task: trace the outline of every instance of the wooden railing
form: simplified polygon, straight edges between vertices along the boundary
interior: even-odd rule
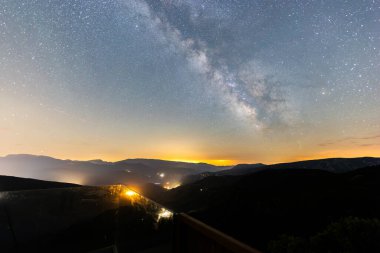
[[[200,221],[186,214],[181,213],[175,215],[174,248],[174,253],[260,253],[260,252],[241,242],[227,235],[216,229],[211,227]]]

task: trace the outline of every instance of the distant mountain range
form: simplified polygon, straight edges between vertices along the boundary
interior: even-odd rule
[[[350,171],[367,166],[380,165],[380,158],[363,157],[361,158],[334,158],[268,165],[259,163],[255,164],[240,164],[233,167],[229,166],[216,166],[204,163],[193,163],[169,161],[153,159],[129,159],[116,162],[108,162],[100,160],[80,161],[55,159],[51,157],[21,154],[0,157],[0,175],[4,175],[43,180],[72,183],[83,185],[138,184],[154,183],[162,186],[178,184],[180,183],[184,184],[198,181],[210,176],[236,176],[249,174],[264,170],[291,169],[318,169],[336,173],[341,173]]]
[[[224,176],[231,175],[235,176],[249,174],[264,170],[291,169],[316,169],[330,172],[335,173],[343,173],[355,170],[361,168],[365,167],[370,166],[380,165],[380,158],[366,157],[361,157],[357,158],[332,158],[313,160],[300,161],[287,163],[282,163],[270,165],[260,164],[262,163],[252,164],[240,164],[233,167],[232,169],[215,172],[199,173],[200,174],[186,176],[183,180],[183,184],[195,182],[207,177],[212,176]]]
[[[86,185],[132,184],[155,183],[164,185],[168,182],[179,182],[183,176],[205,172],[215,172],[227,169],[232,167],[218,166],[202,163],[190,163],[148,159],[129,159],[116,162],[107,162],[100,160],[83,161],[63,160],[45,156],[38,156],[32,155],[20,154],[18,155],[9,155],[4,157],[0,157],[0,175],[4,175],[38,179],[43,180],[72,183]]]

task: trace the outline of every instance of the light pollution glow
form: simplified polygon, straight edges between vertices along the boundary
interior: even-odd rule
[[[195,0],[173,1],[127,0],[94,1],[84,0],[78,4],[73,1],[5,0],[0,2],[0,156],[21,153],[52,156],[57,158],[79,160],[102,159],[108,161],[115,161],[131,158],[147,158],[226,165],[241,163],[273,163],[333,157],[380,156],[380,29],[380,1],[352,1],[348,3],[311,1],[263,1],[237,0],[232,4],[227,1],[201,1]]]

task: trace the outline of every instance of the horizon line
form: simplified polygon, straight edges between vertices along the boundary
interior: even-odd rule
[[[370,156],[362,156],[340,157],[327,157],[313,158],[301,160],[297,160],[278,162],[269,163],[255,162],[241,162],[226,164],[220,164],[228,161],[234,161],[227,159],[203,159],[201,160],[173,158],[175,159],[161,158],[144,158],[140,157],[119,159],[111,160],[107,160],[99,158],[87,159],[80,159],[60,158],[54,155],[41,154],[19,153],[13,153],[0,156],[0,158],[4,158],[10,156],[23,156],[21,155],[29,156],[42,157],[46,157],[58,160],[74,161],[83,162],[89,162],[99,160],[106,163],[114,163],[123,161],[128,160],[156,160],[163,161],[178,162],[194,164],[206,164],[215,166],[224,167],[234,166],[242,164],[258,164],[260,163],[266,165],[271,165],[278,164],[299,162],[306,161],[310,161],[330,159],[344,159],[365,158],[380,158],[380,157]]]

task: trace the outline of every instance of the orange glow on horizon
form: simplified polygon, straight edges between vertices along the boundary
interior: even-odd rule
[[[313,152],[309,150],[303,150],[298,154],[293,155],[288,153],[281,155],[281,153],[277,153],[273,156],[267,155],[265,157],[252,159],[246,158],[242,156],[235,159],[224,159],[194,158],[181,158],[162,156],[164,157],[150,156],[143,156],[145,155],[131,157],[131,156],[120,154],[116,154],[111,156],[107,155],[81,155],[80,153],[76,153],[72,156],[69,154],[51,153],[25,152],[11,152],[14,154],[28,154],[48,156],[58,159],[66,160],[65,159],[80,161],[87,161],[97,159],[101,159],[104,161],[115,162],[127,159],[133,159],[139,157],[149,159],[156,159],[181,162],[194,163],[205,163],[217,166],[233,166],[239,164],[248,164],[259,163],[270,164],[310,160],[332,158],[343,158],[366,157],[380,157],[380,145],[372,145],[374,146],[362,147],[332,147],[329,149],[323,149]],[[83,184],[82,180],[76,178],[75,181],[71,180],[65,180],[68,182]],[[9,153],[2,152],[0,156],[7,156]]]
[[[190,159],[172,158],[163,158],[163,160],[171,161],[176,162],[196,163],[205,163],[218,166],[230,166],[238,164],[239,163],[235,160],[220,159],[216,160],[214,159],[204,159],[194,160]]]

